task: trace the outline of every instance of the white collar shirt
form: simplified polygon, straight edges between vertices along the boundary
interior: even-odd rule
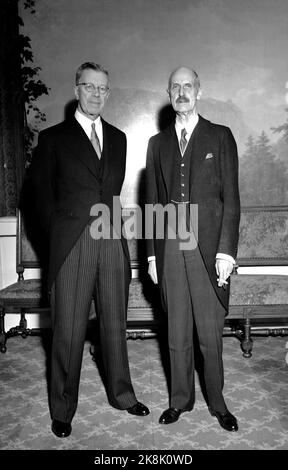
[[[91,126],[94,121],[95,125],[95,129],[100,143],[101,151],[103,150],[103,129],[102,122],[100,116],[99,116],[93,121],[80,112],[77,108],[74,114],[75,118],[81,126],[89,139],[90,141],[91,139]]]
[[[197,124],[199,120],[199,117],[197,113],[196,115],[192,115],[189,119],[189,120],[184,126],[182,122],[176,117],[175,124],[175,129],[178,140],[178,144],[180,142],[182,129],[185,128],[187,133],[186,136],[187,143],[188,143],[193,131]]]

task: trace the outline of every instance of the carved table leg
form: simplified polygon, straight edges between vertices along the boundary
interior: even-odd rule
[[[7,348],[6,347],[6,337],[5,328],[4,324],[5,312],[4,308],[1,308],[0,311],[0,351],[3,353],[5,353]]]
[[[242,339],[241,346],[243,351],[243,355],[245,358],[249,358],[253,355],[252,354],[253,341],[251,337],[251,332],[250,319],[248,318],[247,317],[244,326],[244,338]]]

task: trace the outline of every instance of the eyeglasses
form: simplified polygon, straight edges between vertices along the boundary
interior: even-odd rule
[[[96,86],[92,83],[82,82],[83,83],[78,83],[77,86],[83,86],[86,92],[91,93],[95,93],[98,89],[100,94],[106,94],[109,89],[109,87],[105,85]]]

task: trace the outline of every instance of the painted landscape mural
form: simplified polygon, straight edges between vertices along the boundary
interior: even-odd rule
[[[149,138],[168,124],[172,118],[166,91],[168,76],[175,67],[181,64],[193,67],[199,74],[202,87],[202,95],[199,105],[199,113],[208,119],[231,127],[239,149],[241,205],[288,205],[288,4],[287,0],[180,0],[81,0],[61,0],[54,2],[47,0],[36,0],[35,5],[36,14],[31,15],[24,9],[22,1],[21,15],[25,21],[24,33],[30,35],[36,61],[41,68],[41,77],[50,88],[49,95],[40,99],[38,105],[46,115],[46,122],[41,124],[43,128],[61,121],[73,110],[73,92],[75,69],[84,61],[91,60],[102,64],[110,71],[112,87],[104,118],[126,132],[128,141],[126,177],[122,193],[123,206],[130,206],[138,202],[141,197],[141,183],[146,161],[146,151]]]

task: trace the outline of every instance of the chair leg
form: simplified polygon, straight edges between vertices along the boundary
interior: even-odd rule
[[[5,312],[4,308],[1,308],[0,311],[0,351],[3,353],[5,353],[7,349],[6,346],[6,335],[4,321],[5,316]]]
[[[21,335],[21,337],[25,339],[30,334],[30,330],[27,327],[27,321],[25,315],[25,313],[21,308],[19,324],[17,326],[10,328],[10,329],[6,334],[6,338],[9,337],[11,337]]]
[[[251,330],[250,319],[248,318],[247,317],[244,326],[244,337],[241,343],[241,346],[243,351],[243,355],[245,358],[249,358],[253,355],[252,354],[253,341],[251,337]]]
[[[22,310],[21,312],[21,316],[19,324],[19,331],[21,331],[21,334],[22,338],[26,338],[28,335],[29,334],[27,328],[27,321],[25,315],[25,314]]]

